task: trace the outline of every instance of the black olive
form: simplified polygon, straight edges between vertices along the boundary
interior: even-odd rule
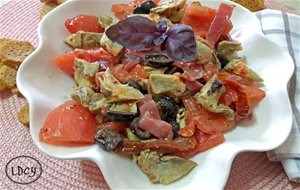
[[[146,54],[145,57],[147,64],[152,67],[157,68],[166,67],[170,65],[175,61],[167,55],[163,53],[149,53],[151,54]]]
[[[211,85],[211,89],[207,91],[207,94],[210,95],[216,92],[217,91],[219,91],[223,85],[217,80],[213,81]]]
[[[221,68],[224,68],[227,64],[229,61],[228,59],[219,52],[216,52],[216,55],[221,64]]]
[[[171,123],[173,134],[173,138],[178,137],[179,136],[178,132],[180,129],[180,127],[178,123],[175,118],[168,118],[170,119],[166,119],[166,123],[167,121],[170,125]]]
[[[172,66],[169,66],[165,72],[163,73],[166,74],[173,74],[177,72],[179,73],[183,73],[183,70],[180,68]]]
[[[156,96],[152,98],[156,103],[158,109],[161,117],[164,121],[165,120],[168,118],[176,118],[177,112],[178,114],[178,109],[179,109],[176,102],[171,98],[167,96]]]
[[[128,81],[127,85],[132,87],[138,90],[143,93],[147,93],[147,90],[142,87],[138,82],[133,81],[129,80],[131,81]]]
[[[143,3],[138,6],[133,12],[135,14],[149,14],[151,9],[157,6],[156,5],[153,1],[147,1]]]
[[[125,121],[131,121],[135,118],[137,114],[136,113],[126,112],[121,112],[108,110],[106,113],[108,119],[112,121],[116,121],[120,122]]]
[[[130,127],[130,128],[135,135],[141,139],[146,139],[150,138],[151,134],[147,131],[144,131],[139,128],[138,123],[140,118],[137,117],[131,122]]]
[[[94,139],[99,146],[104,147],[105,150],[110,151],[115,149],[122,140],[120,133],[119,133],[116,131],[108,129],[99,129],[94,135]]]

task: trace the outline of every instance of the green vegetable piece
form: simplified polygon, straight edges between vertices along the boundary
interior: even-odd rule
[[[242,44],[236,41],[234,41],[225,40],[218,43],[217,51],[226,58],[226,59],[231,60],[235,58],[236,58],[235,52],[236,53],[237,51],[241,51],[243,49],[241,45]]]
[[[108,105],[107,101],[104,96],[104,95],[100,93],[96,93],[89,87],[79,87],[81,88],[77,88],[71,95],[71,98],[75,100],[80,102],[83,106],[87,108],[92,112],[96,113],[101,107],[106,106]]]
[[[98,76],[98,80],[100,81],[101,85],[100,91],[101,91],[110,103],[116,102],[133,101],[138,100],[144,98],[144,95],[138,90],[130,86],[121,84],[110,72],[108,68],[105,72],[99,72],[97,76]]]
[[[169,96],[174,98],[182,95],[186,89],[186,86],[184,82],[180,80],[180,79],[177,75],[165,74],[151,74],[149,79],[149,83],[151,88],[151,91],[155,94],[160,95],[164,95]]]
[[[137,163],[140,168],[147,176],[151,182],[156,183],[164,184],[166,185],[176,181],[180,179],[186,175],[198,164],[194,162],[194,161],[175,156],[160,156],[155,152],[151,152],[150,150],[146,150],[141,152],[137,159]]]
[[[75,70],[74,74],[74,78],[76,83],[78,87],[88,87],[92,88],[96,85],[92,83],[91,80],[95,75],[98,71],[99,67],[99,65],[95,63],[91,63],[82,59],[76,58],[75,57],[74,64]]]
[[[201,106],[207,110],[214,113],[219,113],[223,114],[230,120],[234,120],[234,111],[229,107],[222,104],[218,104],[218,101],[220,97],[225,91],[226,90],[217,77],[217,75],[214,75],[205,85],[201,90],[201,91],[195,94],[194,97]]]
[[[100,24],[102,28],[106,28],[112,25],[113,23],[113,18],[109,16],[99,16],[99,24]]]
[[[103,34],[101,33],[86,32],[82,31],[78,31],[77,33],[71,35],[65,39],[65,43],[69,45],[70,47],[75,48],[88,49],[93,48],[100,47],[100,41],[102,37]]]
[[[127,135],[127,139],[131,141],[140,141],[140,139],[128,128],[126,129]]]
[[[178,22],[180,21],[182,17],[184,12],[183,9],[186,2],[186,0],[169,0],[161,3],[156,7],[155,7],[150,10],[153,13],[155,13],[161,16],[163,16],[167,18],[173,22]]]
[[[196,63],[199,64],[206,64],[212,61],[213,57],[213,49],[209,47],[205,42],[204,44],[204,39],[198,36],[196,38],[197,47],[196,51],[197,49]]]
[[[107,51],[111,53],[112,55],[116,56],[122,51],[123,47],[122,45],[109,39],[105,33],[104,32],[100,41],[101,47],[102,47]]]
[[[258,82],[263,82],[263,79],[254,71],[250,68],[248,66],[244,61],[243,59],[234,59],[227,63],[227,64],[224,68],[226,71],[231,72],[235,74],[249,79]]]
[[[148,66],[142,66],[143,70],[149,74],[164,74],[167,69],[167,67],[157,68],[152,67]]]

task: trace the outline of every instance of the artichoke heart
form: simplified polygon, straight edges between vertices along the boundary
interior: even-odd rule
[[[213,49],[206,44],[208,43],[205,43],[205,40],[199,36],[197,36],[196,38],[197,50],[196,48],[197,53],[196,62],[198,64],[206,64],[212,61],[214,53]]]
[[[114,102],[133,101],[138,100],[144,98],[144,95],[138,90],[130,86],[121,84],[111,73],[108,68],[105,72],[99,72],[97,75],[101,85],[100,91],[102,92],[109,102]]]
[[[97,72],[99,68],[99,65],[95,63],[91,63],[82,59],[76,58],[75,58],[74,62],[75,70],[74,74],[74,78],[78,87],[89,87],[93,88],[95,85],[95,84],[91,82],[93,77],[94,77]]]
[[[258,82],[263,82],[263,79],[254,71],[250,68],[248,66],[244,61],[243,59],[234,59],[229,62],[228,63],[224,68],[226,71],[231,72],[235,74],[249,79]]]
[[[92,112],[97,112],[101,107],[106,106],[108,105],[106,100],[103,94],[99,93],[95,93],[90,87],[79,87],[81,88],[77,88],[71,95],[71,98],[75,100],[80,102],[83,106],[87,108]]]
[[[122,45],[109,39],[105,33],[104,32],[100,41],[101,47],[105,49],[105,50],[109,52],[114,56],[116,56],[122,51],[123,47]]]
[[[155,94],[160,95],[164,95],[172,97],[176,97],[180,96],[185,92],[186,88],[186,86],[184,82],[180,80],[180,79],[177,75],[165,74],[151,74],[149,80],[150,88],[151,86],[151,91]]]
[[[219,80],[215,74],[205,85],[201,90],[201,91],[195,94],[194,97],[201,106],[211,112],[216,113],[220,113],[224,115],[230,120],[234,120],[234,111],[229,107],[222,104],[218,104],[218,101],[220,97],[226,90]]]
[[[156,7],[152,8],[150,12],[155,13],[161,16],[164,16],[173,22],[179,22],[181,19],[184,13],[184,11],[183,9],[185,4],[187,0],[166,0],[161,3]]]
[[[186,175],[198,164],[194,162],[194,161],[175,156],[160,156],[155,152],[148,150],[146,150],[141,152],[139,156],[137,158],[137,163],[140,168],[147,176],[151,182],[156,183],[164,184],[166,185],[178,180]]]
[[[103,34],[101,33],[86,32],[82,31],[78,31],[77,33],[71,35],[65,39],[65,43],[69,45],[70,47],[75,48],[88,49],[93,48],[100,47],[100,41],[102,37]]]
[[[101,28],[106,28],[112,25],[113,23],[113,18],[109,16],[99,16],[99,24],[103,27]]]
[[[231,60],[235,58],[236,58],[235,52],[240,51],[243,49],[241,43],[234,41],[225,40],[218,43],[217,51],[223,56],[230,61]]]

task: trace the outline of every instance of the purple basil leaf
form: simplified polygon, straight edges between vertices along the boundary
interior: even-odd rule
[[[166,33],[162,33],[161,35],[161,33],[157,33],[156,37],[154,38],[153,43],[157,46],[163,43],[167,37],[168,37]]]
[[[193,32],[191,27],[186,25],[180,24],[176,24],[171,27],[170,28],[167,32],[168,37],[165,43],[165,48],[168,55],[175,60],[180,61],[190,61],[195,60],[196,56],[196,45],[195,36]]]
[[[163,33],[167,31],[167,26],[168,28],[167,23],[167,21],[165,20],[161,20],[157,23],[157,27],[159,32]]]
[[[108,28],[106,31],[106,35],[110,40],[115,41],[124,46],[125,48],[135,50],[147,50],[151,49],[155,47],[154,39],[158,39],[161,33],[162,32],[159,32],[155,22],[147,18],[140,16],[132,16],[134,17],[129,17]]]

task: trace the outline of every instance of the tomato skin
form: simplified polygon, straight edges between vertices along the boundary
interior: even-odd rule
[[[145,72],[140,64],[137,64],[128,71],[125,70],[123,64],[119,64],[114,67],[111,67],[110,70],[111,72],[117,80],[124,84],[128,82],[129,80],[134,81],[139,81],[146,78],[149,78],[149,74]]]
[[[40,131],[39,136],[40,141],[48,144],[61,145],[67,145],[74,144],[72,145],[81,144],[89,144],[94,143],[93,136],[96,130],[96,117],[87,109],[82,106],[78,101],[70,100],[57,107],[48,114],[43,127]]]
[[[207,33],[212,22],[216,14],[216,10],[208,7],[196,5],[197,4],[186,4],[184,11],[184,15],[181,21],[181,23],[191,26],[196,35],[200,35],[202,37],[206,38]]]
[[[175,153],[176,156],[182,157],[187,159],[192,157],[200,152],[202,152],[214,147],[224,142],[224,136],[222,133],[212,134],[205,134],[198,130],[196,130],[194,136],[193,136],[196,140],[197,143],[194,149],[186,151],[183,151]]]
[[[104,123],[98,126],[99,129],[108,129],[124,133],[126,132],[126,128],[130,127],[129,126],[129,123],[127,122],[106,122],[108,123]]]
[[[97,49],[89,49],[91,50],[76,49],[73,51],[58,55],[54,57],[53,56],[52,62],[59,68],[64,72],[69,75],[72,76],[74,75],[74,62],[75,58],[78,58],[83,59],[89,62],[99,62],[100,66],[104,66],[100,64],[104,64],[105,69],[107,68],[105,67],[113,66],[116,61],[116,58],[112,56],[112,55],[101,48]]]
[[[128,15],[132,14],[135,8],[139,5],[148,0],[135,0],[127,4],[113,4],[111,10],[117,18],[121,20],[126,18]],[[159,0],[153,0],[154,3],[157,4],[161,1]]]
[[[79,31],[92,32],[100,33],[104,32],[104,30],[101,26],[98,21],[98,17],[97,16],[87,15],[79,15],[72,18],[67,19],[65,22],[65,26],[68,30],[69,32],[73,34]]]
[[[222,132],[227,130],[234,126],[234,121],[230,121],[224,116],[220,114],[210,112],[201,107],[193,97],[184,97],[183,99],[183,103],[186,109],[190,114],[194,121],[196,125],[196,126],[201,132],[209,134],[214,134]]]

